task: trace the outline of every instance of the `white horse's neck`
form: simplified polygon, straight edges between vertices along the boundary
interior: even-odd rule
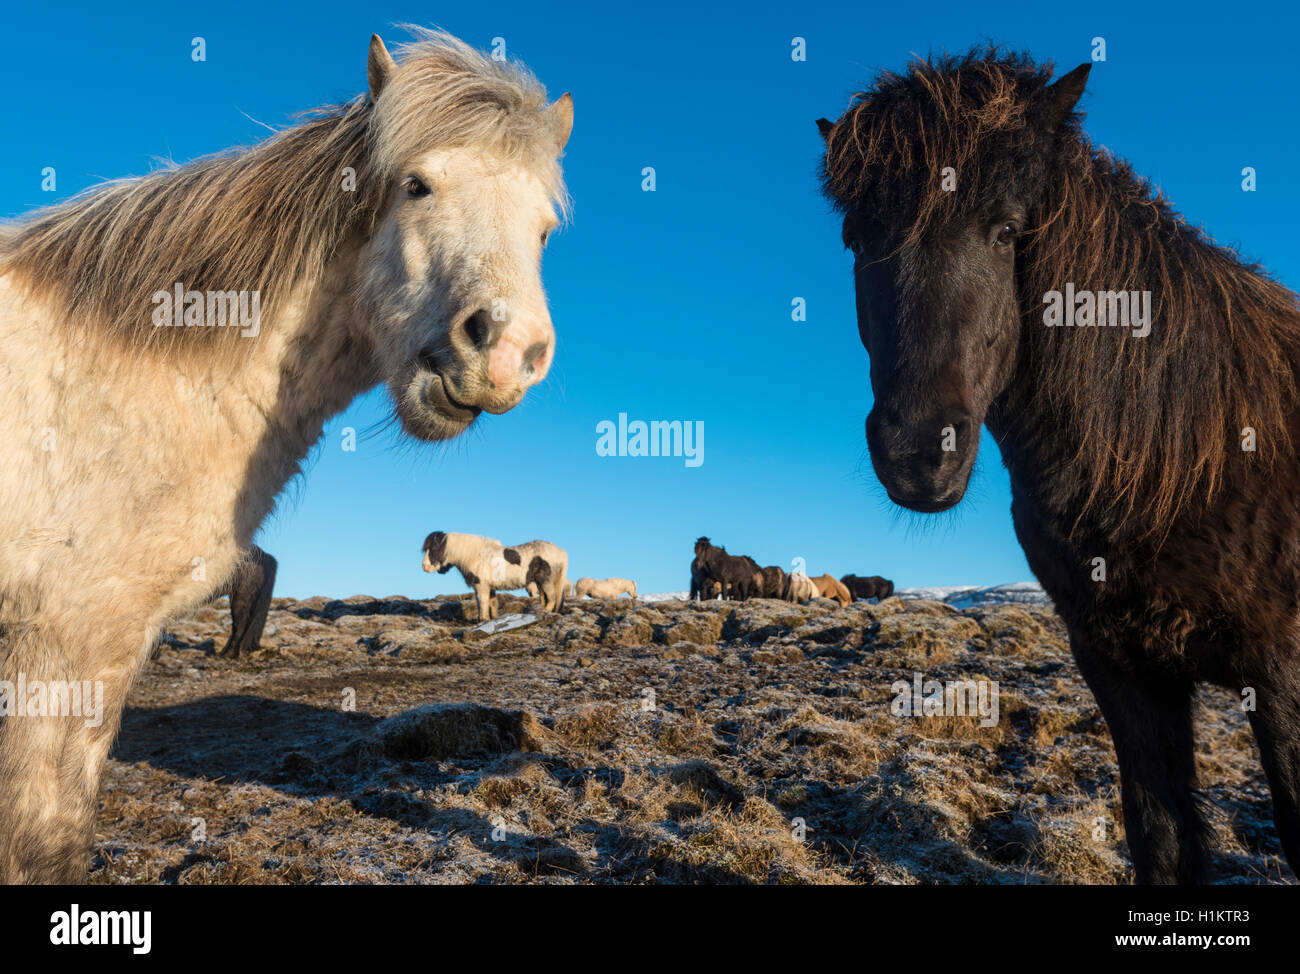
[[[349,248],[312,288],[292,297],[258,337],[239,340],[257,342],[238,371],[228,377],[231,392],[246,399],[254,409],[246,415],[253,426],[240,432],[247,443],[255,444],[249,458],[235,523],[241,544],[246,544],[273,506],[275,496],[299,470],[299,465],[319,439],[325,424],[376,383],[370,347],[359,338],[351,323],[354,312],[352,285],[355,251]]]
[[[69,611],[93,600],[100,589],[118,603],[137,606],[156,622],[198,603],[220,585],[331,418],[374,383],[371,351],[350,327],[353,250],[316,283],[280,303],[255,337],[231,339],[252,345],[189,357],[125,350],[113,340],[89,341],[87,326],[61,322],[55,303],[24,295],[0,274],[0,378],[0,418],[15,447],[9,469],[0,473],[0,572],[9,583],[46,587],[49,578],[61,580],[44,598],[67,595]]]

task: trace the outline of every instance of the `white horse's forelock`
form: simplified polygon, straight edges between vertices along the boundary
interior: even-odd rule
[[[373,126],[375,137],[374,161],[379,170],[393,176],[403,162],[414,157],[432,144],[442,147],[482,146],[504,162],[523,164],[541,179],[564,218],[568,218],[571,208],[557,159],[560,139],[555,117],[548,111],[547,90],[526,67],[516,62],[494,59],[446,32],[403,24],[415,39],[396,48],[398,70],[388,81],[376,106]]]

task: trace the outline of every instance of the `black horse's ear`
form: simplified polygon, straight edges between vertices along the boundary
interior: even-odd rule
[[[1082,95],[1092,66],[1091,62],[1084,62],[1048,87],[1046,91],[1049,101],[1047,120],[1053,130],[1059,128],[1074,109]]]
[[[834,123],[825,118],[819,118],[816,122],[819,131],[824,141],[829,142],[833,131],[835,127]]]

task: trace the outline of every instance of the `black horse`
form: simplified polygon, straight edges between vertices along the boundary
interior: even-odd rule
[[[736,556],[728,554],[724,548],[712,545],[709,538],[700,536],[695,545],[696,558],[693,563],[692,580],[693,589],[706,589],[706,582],[716,581],[721,585],[723,598],[747,599],[759,593],[760,587],[753,576],[762,571],[755,561],[747,556]],[[700,585],[696,586],[697,574]]]
[[[1296,295],[1186,223],[1131,167],[1089,143],[1076,110],[1091,65],[1085,64],[1058,79],[1026,57],[983,50],[913,65],[902,75],[885,74],[835,123],[819,121],[826,144],[824,187],[843,217],[843,241],[853,251],[859,336],[870,355],[874,400],[865,431],[875,473],[894,502],[921,513],[947,510],[963,498],[983,425],[989,426],[1010,472],[1014,526],[1029,563],[1068,626],[1073,653],[1108,723],[1118,756],[1127,839],[1139,883],[1197,883],[1209,877],[1206,831],[1194,797],[1193,690],[1199,680],[1241,691],[1269,780],[1278,835],[1293,870],[1300,868],[1300,471],[1292,431],[1299,428],[1300,308]]]
[[[893,595],[894,591],[894,584],[891,580],[878,576],[871,576],[863,577],[848,573],[839,580],[847,588],[854,599],[866,599],[875,598],[882,600]]]
[[[761,582],[755,594],[763,598],[779,599],[783,597],[786,583],[786,575],[783,569],[778,566],[766,566],[760,570]]]
[[[215,596],[229,595],[232,620],[232,631],[227,643],[216,655],[225,658],[236,658],[257,648],[263,633],[272,597],[277,568],[276,559],[255,545],[250,545],[234,574]]]

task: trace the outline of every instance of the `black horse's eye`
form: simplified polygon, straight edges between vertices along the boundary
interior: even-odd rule
[[[427,184],[417,176],[412,175],[407,177],[404,187],[408,195],[413,198],[419,198],[429,195],[431,191]]]
[[[996,238],[996,242],[998,246],[1003,247],[1009,246],[1014,240],[1018,233],[1017,227],[1011,223],[1006,223],[999,232]]]

